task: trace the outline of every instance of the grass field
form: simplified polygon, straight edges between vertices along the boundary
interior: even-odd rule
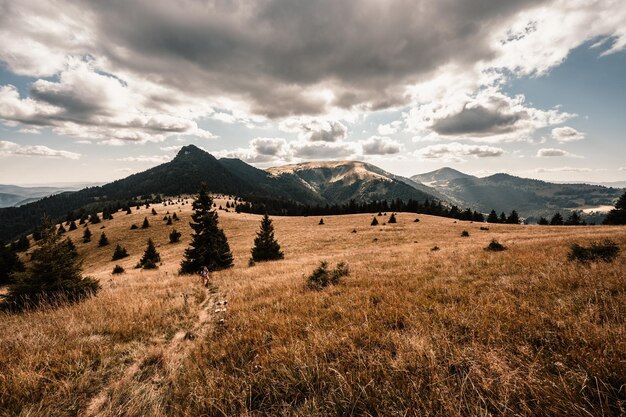
[[[190,204],[169,206],[155,205],[158,215],[145,208],[90,227],[93,241],[82,244],[82,227],[66,234],[73,239],[83,260],[85,274],[99,279],[103,288],[97,296],[80,304],[22,314],[0,313],[0,416],[238,416],[261,415],[308,416],[336,415],[383,416],[488,416],[492,415],[613,416],[626,415],[626,255],[622,252],[615,262],[584,265],[567,261],[568,245],[610,238],[626,249],[626,227],[551,227],[481,224],[399,212],[397,224],[370,226],[372,215],[324,216],[325,225],[318,225],[319,217],[274,218],[276,233],[286,259],[247,267],[260,216],[218,211],[235,258],[235,267],[213,274],[211,288],[205,289],[196,277],[177,275],[178,264],[189,241]],[[305,289],[306,277],[323,260],[349,263],[350,274],[339,284],[317,292]],[[155,271],[132,269],[142,255],[148,236],[154,239],[163,264]],[[126,247],[131,257],[114,262],[109,259],[117,242]],[[494,237],[509,249],[494,254],[482,250]],[[168,244],[168,234],[172,227],[184,233],[180,243]],[[162,220],[167,210],[182,218],[171,227]],[[112,244],[99,249],[97,241],[103,230]],[[130,231],[131,223],[140,226],[146,216],[152,227]],[[123,275],[110,275],[115,263],[127,269]]]

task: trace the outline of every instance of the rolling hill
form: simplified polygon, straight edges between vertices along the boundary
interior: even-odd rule
[[[411,176],[412,180],[432,187],[448,201],[464,206],[469,206],[486,213],[492,209],[499,212],[503,211],[508,212],[514,209],[521,213],[524,217],[535,217],[552,215],[556,211],[576,210],[602,206],[612,206],[617,198],[623,193],[622,189],[605,187],[598,185],[580,184],[560,184],[531,179],[523,178],[501,173],[482,178],[466,174],[450,168],[443,168],[438,170],[422,174]]]

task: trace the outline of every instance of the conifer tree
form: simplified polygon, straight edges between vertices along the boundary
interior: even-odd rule
[[[538,225],[548,225],[550,224],[548,220],[544,217],[543,216],[539,218]]]
[[[254,246],[251,251],[252,255],[252,259],[256,262],[283,259],[284,255],[280,248],[280,246],[275,237],[272,221],[266,213],[261,221],[261,225],[254,242]]]
[[[150,226],[149,222],[147,218],[148,217],[145,217],[143,223],[141,227],[143,229],[149,228]]]
[[[127,207],[126,212],[127,216],[128,215],[132,214],[132,211],[130,207],[131,206]]]
[[[22,236],[21,238],[16,241],[12,242],[10,246],[10,250],[16,252],[22,252],[28,250],[30,246],[30,242],[27,236]]]
[[[558,212],[556,213],[555,213],[550,222],[550,225],[563,225],[564,223],[562,215]]]
[[[99,247],[107,246],[109,243],[108,239],[104,232],[102,232],[98,244]]]
[[[140,266],[145,269],[154,269],[158,268],[157,264],[161,261],[160,255],[157,251],[152,239],[148,239],[147,246],[143,256],[142,257],[139,262]]]
[[[392,214],[389,219],[388,222],[388,223],[392,224],[393,223],[397,223],[396,216],[395,218],[395,213],[392,213]]]
[[[572,211],[570,215],[564,224],[567,225],[571,225],[576,226],[584,224],[580,216],[577,211]]]
[[[15,282],[9,286],[8,292],[4,297],[5,302],[11,309],[22,309],[26,307],[35,307],[45,303],[58,303],[63,301],[74,302],[94,294],[99,290],[100,286],[97,280],[87,277],[82,277],[82,266],[71,253],[68,245],[61,241],[52,223],[48,219],[44,219],[42,231],[42,238],[32,256],[32,262],[28,269],[22,273],[15,274]]]
[[[94,212],[90,217],[89,219],[90,223],[95,224],[97,224],[101,222],[101,220],[97,212]]]
[[[91,238],[92,234],[88,227],[84,230],[83,237],[83,243],[87,243],[91,241]]]
[[[115,248],[113,253],[112,258],[113,261],[125,258],[129,256],[126,249],[119,244],[117,244]]]
[[[506,220],[506,223],[511,224],[518,224],[520,223],[520,219],[518,214],[515,209],[511,213]]]
[[[153,216],[154,215],[157,215],[157,213],[155,209],[153,207],[151,212]]]
[[[185,251],[184,258],[181,264],[180,272],[186,274],[197,273],[202,267],[207,267],[210,271],[228,268],[233,265],[233,257],[228,244],[227,239],[223,231],[218,225],[218,216],[216,211],[212,209],[214,202],[203,187],[192,205],[194,211],[190,225],[194,231],[190,245]]]
[[[173,220],[178,221],[179,219],[176,213],[173,213],[172,218]]]
[[[170,216],[168,216],[167,220],[166,225],[172,225],[172,217]]]
[[[66,233],[66,229],[64,228],[63,224],[60,224],[58,229],[57,232],[60,236],[61,235]]]
[[[490,223],[497,223],[499,222],[497,214],[495,210],[491,210],[487,218],[487,222]]]
[[[503,212],[500,214],[499,221],[497,222],[502,223],[506,223],[507,219],[507,217],[505,213]]]
[[[72,240],[68,237],[63,241],[63,244],[65,244],[68,250],[68,251],[72,257],[77,257],[78,255],[78,253],[75,245]]]
[[[170,243],[175,243],[179,241],[182,234],[175,229],[173,229],[170,233],[169,235]]]
[[[371,222],[371,226],[377,226],[379,223],[376,217],[373,217],[372,221]]]
[[[24,272],[24,266],[17,254],[4,244],[4,242],[0,242],[0,286],[2,286],[10,283],[13,281],[12,277],[13,273],[18,272]]]
[[[77,225],[76,225],[75,221],[71,221],[70,225],[69,226],[69,231],[72,231],[77,229]]]
[[[318,224],[320,225],[324,225],[325,224],[323,218],[320,218],[320,220]]]
[[[615,208],[610,211],[603,222],[603,224],[608,225],[621,225],[626,224],[626,191],[618,200],[615,205]]]

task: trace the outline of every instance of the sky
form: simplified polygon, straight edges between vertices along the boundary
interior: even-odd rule
[[[395,174],[409,176],[448,166],[480,177],[500,172],[543,180],[605,182],[626,180],[626,8],[621,0],[441,0],[357,0],[344,2],[333,0],[109,0],[0,0],[0,183],[25,185],[70,182],[108,182],[171,160],[183,145],[194,144],[218,157],[236,157],[260,168],[316,160],[359,160],[369,162]]]

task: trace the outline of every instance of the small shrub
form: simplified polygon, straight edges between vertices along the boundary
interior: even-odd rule
[[[461,237],[469,237],[470,235],[468,231],[467,230],[463,230],[461,234]]]
[[[339,262],[333,270],[329,270],[329,265],[327,261],[322,261],[319,265],[307,279],[307,288],[314,290],[320,290],[330,285],[336,285],[340,283],[341,279],[349,274],[349,268],[346,262]]]
[[[481,226],[480,229],[482,231],[487,231],[490,229],[487,227]]]
[[[142,267],[144,269],[157,269],[158,267],[154,261],[149,259],[150,260],[145,261]]]
[[[323,218],[321,218],[318,224],[320,225],[324,225],[325,224]]]
[[[590,247],[585,247],[575,243],[571,245],[569,254],[568,255],[568,260],[573,261],[578,261],[584,263],[598,261],[611,262],[618,256],[620,249],[616,243],[610,240],[606,240],[603,242],[592,242]]]
[[[119,265],[115,265],[115,267],[113,269],[112,274],[121,274],[125,272],[125,271],[123,267]]]
[[[175,230],[177,229],[173,229],[169,235],[169,237],[170,243],[174,243],[178,242],[181,236],[181,233],[177,231]]]
[[[420,222],[420,220],[421,219],[417,218],[413,221],[417,223],[418,222]]]
[[[438,251],[441,249],[437,246],[435,246],[431,248],[431,251]]]
[[[496,252],[500,251],[504,251],[506,248],[506,247],[499,243],[496,239],[492,239],[492,240],[489,245],[484,250]]]
[[[355,229],[353,229],[351,233],[357,233],[357,230]]]
[[[139,229],[137,228],[139,227],[135,224],[131,225],[130,229],[133,230]]]
[[[126,249],[121,246],[122,245],[117,244],[111,259],[114,261],[117,260],[122,259],[129,256]]]

